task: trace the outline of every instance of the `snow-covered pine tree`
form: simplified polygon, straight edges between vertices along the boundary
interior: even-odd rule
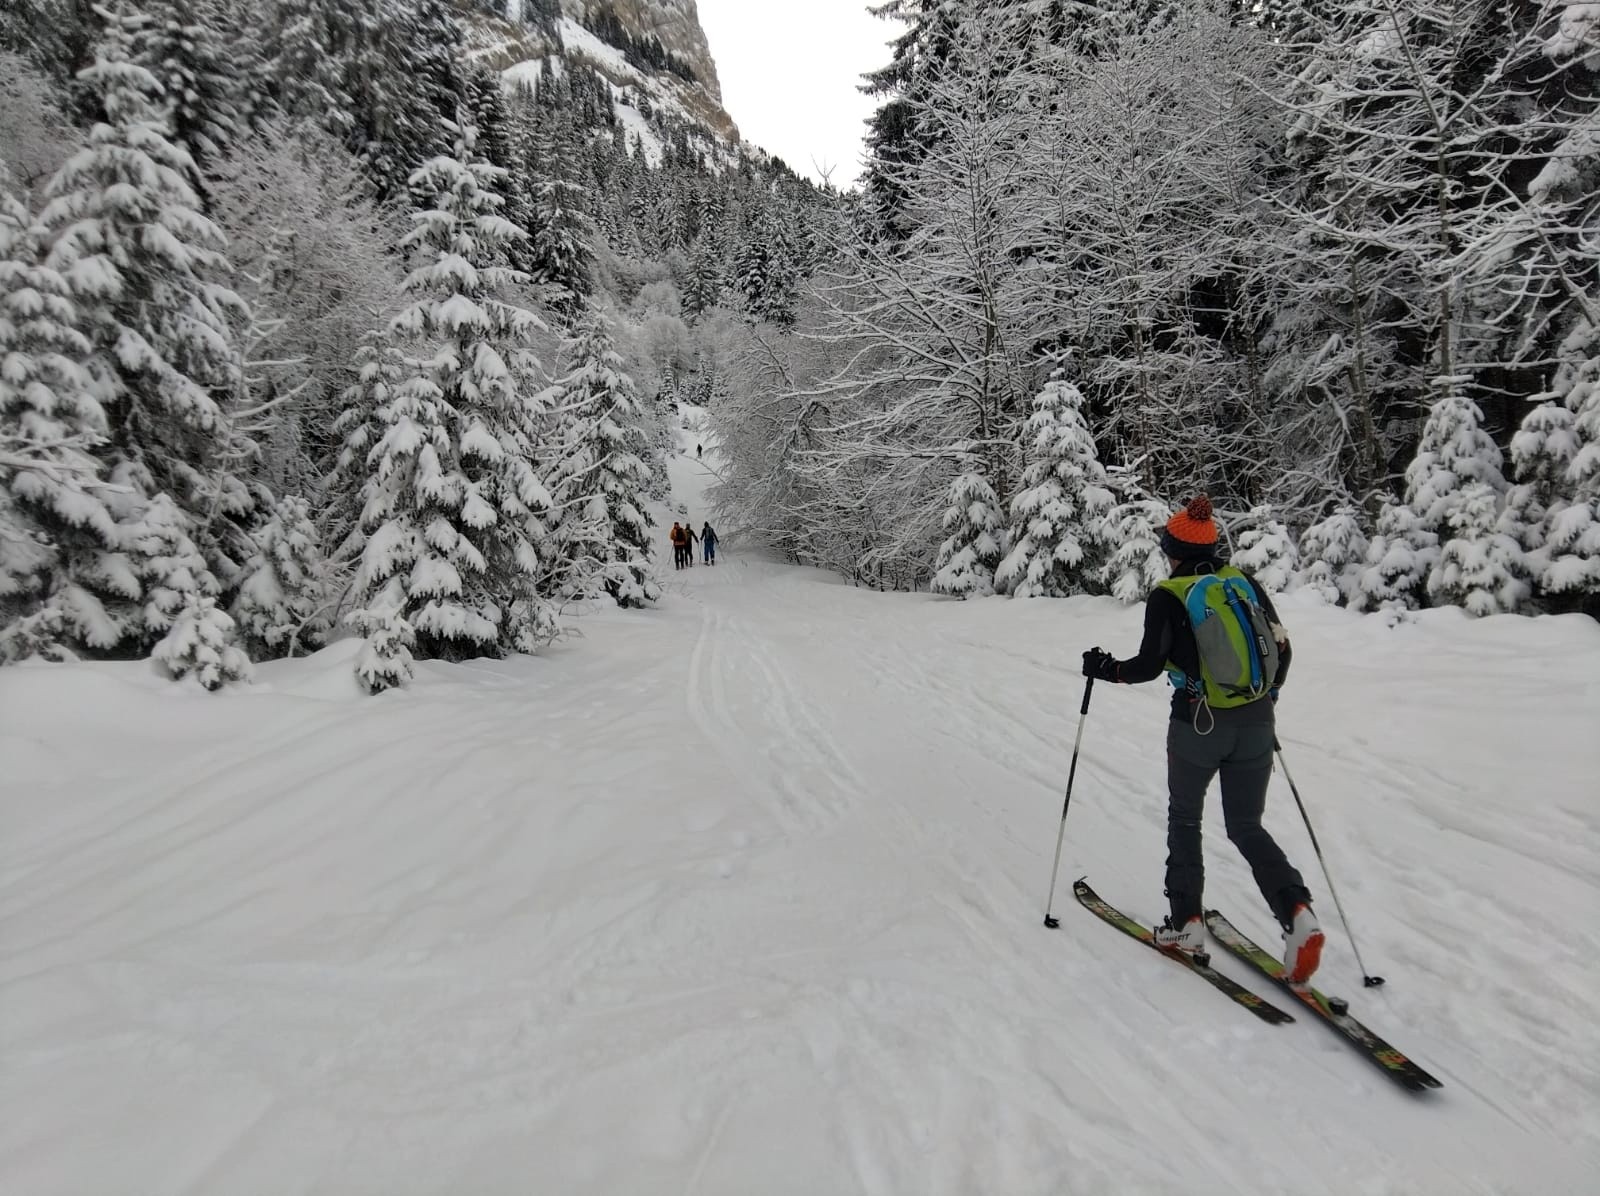
[[[279,109],[292,119],[320,122],[340,142],[351,142],[355,121],[355,102],[345,84],[343,58],[353,43],[353,24],[344,6],[319,0],[270,0],[265,16],[266,33],[264,49]]]
[[[252,511],[255,499],[231,468],[253,455],[253,446],[232,428],[220,405],[238,386],[233,333],[249,312],[224,282],[230,274],[222,233],[201,212],[191,184],[193,160],[170,140],[157,80],[129,59],[127,25],[111,19],[93,64],[78,76],[107,116],[91,130],[88,145],[65,163],[49,186],[50,200],[39,218],[51,240],[45,264],[68,280],[78,306],[78,325],[92,345],[88,365],[107,416],[109,441],[97,455],[143,499],[169,495],[182,527],[219,578],[231,579],[249,542],[239,522]],[[139,625],[126,627],[131,643],[149,645],[168,625]],[[203,592],[220,593],[221,584],[196,582]],[[137,518],[141,501],[132,501],[127,510]]]
[[[187,153],[195,168],[191,182],[202,188],[202,177],[245,131],[241,87],[252,80],[241,76],[233,52],[241,30],[230,28],[223,7],[213,0],[140,0],[140,8],[122,18],[129,35],[131,61],[147,70],[160,84],[173,141]]]
[[[94,454],[105,436],[106,419],[85,364],[91,346],[76,327],[78,316],[65,279],[42,263],[41,231],[18,200],[0,189],[0,662],[34,655],[60,660],[84,651],[108,652],[122,639],[126,623],[137,616],[138,583],[121,554],[116,520],[106,504],[101,466]]]
[[[1109,592],[1120,602],[1131,605],[1143,602],[1156,585],[1170,575],[1169,562],[1161,547],[1161,533],[1169,516],[1168,508],[1158,500],[1133,497],[1113,507],[1107,515],[1105,523],[1107,538],[1116,547],[1102,570],[1103,582]]]
[[[1425,590],[1427,580],[1439,556],[1439,542],[1436,533],[1426,526],[1411,507],[1391,494],[1383,496],[1382,506],[1358,581],[1358,589],[1350,598],[1351,609],[1367,611],[1402,611],[1416,608]]]
[[[500,170],[476,157],[472,127],[460,128],[454,155],[434,158],[410,179],[415,193],[434,195],[433,207],[419,212],[404,245],[421,260],[404,285],[413,302],[393,322],[392,333],[407,346],[405,361],[415,375],[400,384],[378,414],[384,435],[366,455],[370,470],[362,521],[368,535],[357,580],[356,624],[386,639],[372,648],[383,659],[395,660],[405,637],[392,620],[403,620],[422,656],[449,659],[533,651],[559,632],[554,610],[535,588],[546,563],[550,496],[533,463],[538,456],[532,339],[544,326],[507,294],[527,277],[503,264],[506,244],[525,235],[498,215],[500,200],[491,185]],[[392,676],[375,666],[362,672],[370,686]]]
[[[1437,603],[1450,603],[1462,606],[1476,618],[1497,613],[1514,613],[1527,601],[1530,591],[1526,578],[1528,569],[1523,551],[1515,537],[1502,529],[1502,496],[1486,481],[1470,481],[1457,493],[1448,517],[1451,536],[1442,547],[1439,560],[1428,576],[1428,594]]]
[[[319,646],[327,628],[321,616],[327,584],[326,565],[308,501],[294,495],[278,501],[269,519],[252,535],[258,551],[248,565],[232,612],[253,659],[268,659]]]
[[[219,585],[187,531],[189,519],[166,494],[159,494],[145,506],[137,522],[124,526],[124,534],[143,583],[145,628],[161,636],[150,656],[174,680],[193,674],[205,689],[215,691],[230,681],[249,680],[253,672],[250,662],[235,645],[236,624],[217,604]]]
[[[407,597],[404,578],[397,573],[391,576],[381,589],[369,597],[366,606],[353,611],[349,621],[364,641],[358,655],[355,671],[358,680],[369,693],[374,694],[409,684],[413,677],[415,632],[401,611]]]
[[[1006,551],[1005,524],[1000,502],[988,480],[977,472],[964,472],[953,480],[947,492],[947,507],[943,522],[947,537],[939,549],[932,589],[936,592],[964,598],[993,594],[995,586],[995,573]]]
[[[1369,545],[1356,509],[1350,505],[1341,505],[1324,519],[1308,528],[1302,535],[1299,547],[1300,567],[1298,575],[1298,586],[1311,590],[1331,605],[1348,605],[1359,591]]]
[[[1513,541],[1515,553],[1510,553],[1505,541],[1528,534],[1514,516],[1508,525],[1502,518],[1507,485],[1502,472],[1503,457],[1499,448],[1482,429],[1482,413],[1476,403],[1452,388],[1433,404],[1414,459],[1406,470],[1406,500],[1425,528],[1437,534],[1442,550],[1427,581],[1427,591],[1432,601],[1470,601],[1475,615],[1517,608],[1527,597],[1522,580],[1513,585],[1499,579],[1498,570],[1505,570],[1507,579],[1526,578],[1529,568],[1520,543]],[[1492,509],[1486,509],[1485,492],[1493,497]]]
[[[651,521],[645,507],[651,480],[650,445],[643,428],[644,414],[621,357],[616,353],[606,317],[596,312],[582,320],[568,348],[569,368],[548,398],[550,405],[564,410],[570,430],[552,473],[552,487],[560,523],[559,537],[580,591],[602,589],[622,607],[638,607],[661,596],[651,563]]]
[[[1574,452],[1564,474],[1558,500],[1553,498],[1545,536],[1540,583],[1547,594],[1564,596],[1585,603],[1589,612],[1600,616],[1600,465],[1600,321],[1584,319],[1566,339],[1562,348],[1567,361],[1557,375],[1555,389],[1573,415]],[[1593,21],[1596,34],[1600,36],[1600,12]]]
[[[1244,528],[1237,534],[1237,545],[1231,556],[1231,563],[1255,577],[1271,592],[1281,592],[1287,589],[1296,577],[1299,563],[1299,554],[1293,537],[1287,526],[1278,519],[1270,506],[1262,505],[1251,509],[1246,519]]]
[[[386,434],[385,414],[400,385],[413,375],[400,350],[387,333],[373,333],[356,353],[356,381],[342,395],[342,407],[331,429],[341,445],[327,484],[330,509],[325,514],[333,558],[342,562],[359,557],[366,540],[363,522],[364,492],[375,464],[371,455]]]
[[[1022,477],[1022,488],[1011,501],[1010,549],[996,571],[995,584],[998,590],[1016,597],[1063,597],[1092,588],[1111,548],[1104,520],[1114,501],[1089,428],[1082,416],[1083,397],[1076,387],[1058,376],[1048,382],[1034,401],[1034,412],[1028,424],[1034,458]]]
[[[721,250],[710,235],[702,235],[690,249],[690,274],[684,294],[684,309],[691,321],[696,320],[721,301],[725,283],[725,272]]]
[[[1516,536],[1525,552],[1534,579],[1541,584],[1547,564],[1546,548],[1551,520],[1565,507],[1566,475],[1579,446],[1574,413],[1560,402],[1542,402],[1528,411],[1510,445],[1515,482],[1506,493],[1500,528]]]
[[[528,247],[529,270],[535,280],[552,289],[551,306],[569,320],[573,319],[593,290],[592,270],[594,225],[582,208],[582,195],[575,185],[559,177],[546,177],[537,182],[531,215],[531,235]]]
[[[1472,483],[1485,483],[1497,496],[1505,492],[1501,451],[1482,428],[1483,413],[1473,401],[1452,388],[1432,405],[1414,458],[1406,470],[1406,500],[1425,526],[1443,537],[1449,532],[1451,512],[1462,502],[1462,491]]]

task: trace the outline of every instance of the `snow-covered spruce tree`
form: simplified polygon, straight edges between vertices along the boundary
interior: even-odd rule
[[[529,271],[535,280],[552,289],[550,306],[569,320],[575,318],[594,288],[592,272],[594,225],[583,209],[583,198],[577,186],[558,177],[545,177],[537,183],[532,207],[530,236],[527,248]]]
[[[1574,451],[1564,474],[1558,497],[1551,501],[1539,579],[1545,593],[1584,603],[1591,614],[1600,615],[1600,461],[1600,319],[1581,321],[1562,347],[1568,363],[1558,373],[1554,387],[1573,416]],[[1600,37],[1600,14],[1595,15],[1596,34]]]
[[[1406,471],[1406,500],[1425,526],[1444,538],[1449,533],[1451,513],[1463,501],[1462,492],[1472,483],[1485,483],[1498,497],[1507,488],[1502,472],[1502,454],[1493,440],[1482,429],[1482,412],[1472,400],[1452,389],[1432,405],[1414,458]]]
[[[1082,416],[1083,397],[1076,387],[1056,376],[1037,395],[1029,425],[1034,459],[1023,474],[1022,488],[1011,501],[1010,550],[996,570],[996,588],[1015,597],[1063,597],[1092,588],[1111,548],[1104,521],[1113,499],[1090,432]]]
[[[1416,609],[1425,590],[1427,580],[1439,556],[1439,538],[1420,518],[1408,504],[1389,494],[1383,497],[1383,503],[1358,581],[1358,590],[1350,596],[1350,608],[1364,611]]]
[[[435,196],[432,208],[418,212],[405,244],[420,262],[404,284],[412,301],[391,326],[412,376],[398,385],[377,415],[383,434],[366,455],[369,471],[363,513],[366,541],[357,578],[355,624],[386,638],[374,651],[392,660],[405,639],[392,620],[403,620],[422,658],[456,659],[534,650],[558,634],[554,609],[535,589],[546,561],[550,496],[533,464],[538,454],[534,372],[539,368],[528,346],[542,325],[536,316],[507,297],[507,289],[527,278],[503,264],[506,244],[525,235],[497,214],[500,201],[490,186],[499,170],[475,157],[473,129],[461,128],[454,156],[434,158],[411,178],[412,189]],[[373,686],[391,674],[363,667],[363,679]]]
[[[230,681],[248,680],[253,672],[249,659],[234,645],[237,625],[217,604],[219,585],[187,531],[188,519],[165,493],[148,502],[136,523],[124,524],[124,533],[143,586],[145,627],[160,637],[150,656],[173,680],[193,675],[205,689],[215,691]]]
[[[333,558],[344,562],[359,556],[365,544],[366,531],[363,525],[364,493],[375,463],[371,455],[386,434],[386,414],[401,384],[414,375],[396,342],[386,332],[371,334],[355,355],[356,381],[341,395],[341,409],[331,428],[341,446],[327,482],[329,508],[323,515]]]
[[[1579,448],[1575,414],[1561,402],[1543,402],[1528,411],[1510,445],[1515,482],[1507,491],[1501,518],[1502,529],[1517,536],[1536,584],[1541,584],[1547,565],[1546,547],[1552,520],[1566,507],[1566,474]]]
[[[1236,547],[1231,556],[1231,563],[1255,577],[1271,592],[1281,592],[1289,588],[1297,573],[1299,556],[1292,533],[1276,516],[1271,506],[1262,505],[1250,510],[1243,529],[1238,533]]]
[[[92,345],[88,364],[107,417],[108,441],[98,455],[141,496],[167,495],[209,567],[223,581],[231,580],[249,543],[240,522],[252,512],[255,498],[232,470],[254,455],[254,446],[233,429],[221,405],[239,386],[233,335],[249,313],[225,282],[231,273],[221,232],[199,211],[190,157],[169,139],[159,85],[149,72],[128,60],[126,28],[116,20],[109,22],[94,63],[79,78],[96,97],[107,118],[93,127],[88,144],[64,165],[50,184],[50,199],[40,218],[51,240],[45,264],[70,281],[78,308],[78,325]],[[164,627],[129,627],[130,646],[147,646]],[[220,593],[220,584],[200,588]]]
[[[1502,529],[1502,496],[1487,482],[1475,481],[1467,483],[1459,492],[1448,517],[1451,536],[1443,545],[1439,560],[1428,576],[1428,592],[1434,602],[1460,605],[1477,618],[1497,613],[1515,613],[1528,600],[1530,589],[1527,583],[1527,561],[1515,537]]]
[[[994,592],[996,571],[1006,551],[1004,518],[999,500],[987,479],[976,472],[964,472],[953,480],[948,491],[944,528],[948,534],[939,551],[932,588],[936,592],[963,598],[989,595]]]
[[[191,182],[200,187],[205,174],[246,130],[241,88],[254,80],[240,74],[234,54],[241,30],[231,27],[218,0],[139,0],[138,7],[121,18],[129,35],[131,61],[148,70],[161,86],[173,141],[187,153],[195,169]]]
[[[578,592],[587,595],[592,585],[610,595],[620,607],[638,607],[661,596],[651,563],[651,521],[644,508],[651,483],[650,444],[642,427],[645,416],[621,357],[616,353],[605,316],[595,312],[583,320],[569,345],[569,370],[547,398],[551,407],[561,410],[569,428],[552,474],[552,490],[560,523],[558,535]]]
[[[105,504],[103,471],[93,453],[103,440],[107,422],[85,364],[89,343],[76,329],[77,314],[65,279],[41,263],[40,231],[19,201],[0,189],[0,662],[33,655],[60,660],[84,651],[108,651],[122,639],[125,622],[134,616],[139,587],[120,554],[116,520]]]
[[[1300,567],[1298,575],[1298,585],[1315,593],[1331,605],[1348,605],[1360,589],[1361,575],[1365,567],[1369,543],[1356,509],[1349,505],[1341,505],[1324,519],[1308,528],[1302,535],[1299,546]]]
[[[400,610],[407,600],[404,578],[397,574],[391,576],[383,588],[369,597],[366,606],[352,612],[349,621],[364,641],[358,655],[355,671],[357,679],[369,693],[375,694],[408,684],[413,679],[415,632]]]
[[[1102,572],[1103,583],[1111,595],[1124,604],[1131,605],[1143,602],[1156,585],[1170,575],[1169,562],[1161,547],[1161,533],[1169,516],[1168,508],[1158,500],[1133,497],[1114,506],[1105,517],[1106,537],[1115,547]]]
[[[319,646],[327,628],[322,616],[327,584],[326,565],[308,501],[295,495],[279,500],[269,519],[252,535],[258,551],[248,564],[232,613],[254,659],[268,659]]]

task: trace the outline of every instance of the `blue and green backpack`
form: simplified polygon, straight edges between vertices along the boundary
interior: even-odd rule
[[[1173,685],[1216,709],[1244,706],[1266,696],[1276,677],[1280,653],[1268,619],[1261,606],[1254,586],[1238,569],[1226,565],[1214,573],[1175,578],[1161,582],[1159,587],[1175,595],[1183,604],[1193,630],[1198,652],[1201,677],[1190,677],[1169,662],[1166,670]]]

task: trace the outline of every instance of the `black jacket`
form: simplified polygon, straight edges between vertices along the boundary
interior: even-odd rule
[[[1123,683],[1143,683],[1162,676],[1169,661],[1189,676],[1199,676],[1198,650],[1190,623],[1182,602],[1168,590],[1155,588],[1146,603],[1143,637],[1137,655],[1116,663],[1116,681]],[[1280,654],[1279,666],[1271,688],[1280,688],[1286,679],[1291,661],[1291,647],[1269,594],[1254,577],[1246,574],[1274,631]],[[1213,560],[1181,563],[1173,574],[1174,578],[1199,575],[1216,571],[1224,562]],[[1183,722],[1192,722],[1193,699],[1183,690],[1173,690],[1172,717]]]

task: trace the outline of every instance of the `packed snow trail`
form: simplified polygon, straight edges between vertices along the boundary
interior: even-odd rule
[[[1076,907],[1070,879],[1086,871],[1107,900],[1151,918],[1161,911],[1164,701],[1160,687],[1096,687],[1066,837],[1056,932],[1039,925],[1088,645],[1131,651],[1140,616],[1104,600],[964,603],[870,592],[723,545],[716,568],[670,569],[657,611],[592,613],[578,638],[534,659],[422,666],[410,691],[358,697],[347,644],[261,669],[258,684],[219,697],[162,682],[142,666],[30,666],[0,671],[0,1169],[14,1193],[683,1193],[1580,1192],[1600,1164],[1600,1037],[1592,999],[1599,907],[1599,628],[1584,619],[1469,619],[1445,610],[1402,629],[1286,600],[1297,664],[1281,710],[1280,734],[1382,991],[1366,992],[1334,920],[1320,985],[1445,1081],[1443,1092],[1410,1098],[1310,1019],[1273,1028]],[[1212,810],[1208,899],[1266,942],[1272,926]],[[1320,896],[1323,881],[1280,777],[1267,819]],[[697,528],[708,514],[694,444],[672,467],[679,500]],[[1261,983],[1218,950],[1217,965],[1246,983]]]

